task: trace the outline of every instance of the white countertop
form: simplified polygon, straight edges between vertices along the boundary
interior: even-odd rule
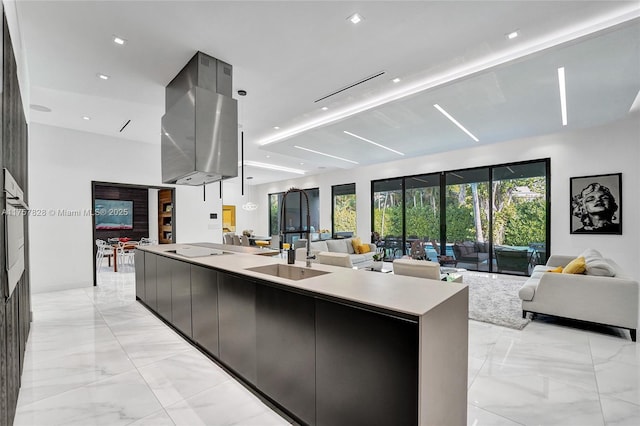
[[[189,248],[191,244],[163,244],[137,247],[141,250],[165,256],[197,265],[208,267],[256,278],[289,287],[380,308],[410,315],[421,316],[455,294],[464,290],[467,286],[462,284],[361,270],[357,270],[314,263],[311,268],[332,273],[297,281],[247,270],[248,268],[278,263],[286,264],[286,259],[252,254],[234,253],[187,258],[167,251]],[[297,261],[296,266],[305,267],[305,261]],[[224,250],[224,245],[207,244]]]

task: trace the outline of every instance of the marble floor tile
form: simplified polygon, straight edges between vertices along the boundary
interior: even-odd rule
[[[618,399],[605,397],[601,396],[601,403],[605,422],[607,426],[637,426],[640,422],[640,405],[632,404]]]
[[[597,425],[603,425],[604,421],[597,392],[589,392],[582,388],[555,381],[545,377],[532,375],[497,377],[478,375],[469,391],[469,403],[497,415],[524,425],[574,425],[578,426]]]
[[[618,337],[593,334],[589,338],[593,360],[597,364],[609,361],[616,361],[635,366],[636,368],[640,367],[640,345],[630,340],[622,339]]]
[[[139,369],[140,373],[163,406],[167,406],[179,401],[193,396],[227,381],[232,380],[231,376],[196,349],[193,349],[153,363]]]
[[[616,361],[607,361],[596,365],[595,370],[599,391],[602,396],[611,397],[635,404],[640,405],[640,371],[636,366]]]
[[[29,404],[21,406],[16,415],[14,426],[29,425],[72,425],[85,426],[90,424],[97,425],[126,425],[156,412],[162,408],[152,392],[137,371],[125,373]]]
[[[522,425],[522,423],[518,423],[511,420],[492,413],[470,404],[468,407],[467,418],[467,426],[517,426]]]
[[[98,274],[98,286],[32,295],[33,322],[26,348],[23,374],[15,425],[164,425],[235,425],[264,426],[288,424],[285,420],[189,344],[136,300],[133,267],[117,273],[106,267]],[[468,425],[550,425],[640,425],[640,345],[629,340],[627,332],[605,327],[588,328],[571,322],[539,317],[521,331],[469,320]]]
[[[235,381],[226,381],[195,396],[166,407],[167,412],[177,426],[203,426],[212,425],[221,426],[241,424],[248,425],[262,426],[258,419],[269,411],[260,400]],[[290,425],[283,418],[270,416],[273,421],[272,425]]]
[[[175,424],[167,413],[164,409],[163,409],[152,414],[134,422],[129,424],[129,426],[175,426]]]
[[[90,384],[121,373],[135,369],[134,365],[117,341],[114,339],[110,342],[102,342],[91,347],[84,351],[77,351],[62,357],[44,358],[36,362],[25,362],[23,371],[20,395],[20,404],[26,404],[82,386]]]
[[[539,337],[535,337],[533,343],[524,337],[516,339],[503,337],[496,344],[491,354],[488,357],[479,375],[498,377],[539,375],[554,380],[576,386],[580,386],[590,391],[597,392],[596,378],[587,340],[581,344],[560,342],[552,339],[545,344],[540,344]]]

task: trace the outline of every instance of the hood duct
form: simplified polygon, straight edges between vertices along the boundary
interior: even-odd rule
[[[165,98],[165,114],[162,118],[162,182],[172,184],[201,185],[228,178],[236,177],[238,173],[238,124],[237,101],[232,98],[232,66],[224,62],[202,53],[198,52],[166,87]]]

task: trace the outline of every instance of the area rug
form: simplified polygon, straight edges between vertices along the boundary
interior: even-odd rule
[[[472,272],[464,272],[463,277],[463,283],[469,285],[469,319],[485,322],[520,330],[524,328],[531,320],[522,318],[521,301],[518,295],[518,291],[524,282],[524,279],[513,278],[502,275]]]

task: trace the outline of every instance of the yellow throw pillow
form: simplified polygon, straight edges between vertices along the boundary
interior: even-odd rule
[[[585,272],[586,268],[585,257],[578,257],[570,262],[569,264],[565,266],[562,273],[567,274],[581,274]]]
[[[357,247],[359,248],[356,251],[357,253],[362,254],[370,252],[370,246],[367,244],[363,244]]]
[[[359,246],[363,245],[360,237],[355,237],[353,238],[352,238],[351,242],[355,253],[360,253],[359,250]]]
[[[547,271],[546,272],[558,273],[562,273],[563,271],[563,267],[561,266],[559,266],[555,268]]]

